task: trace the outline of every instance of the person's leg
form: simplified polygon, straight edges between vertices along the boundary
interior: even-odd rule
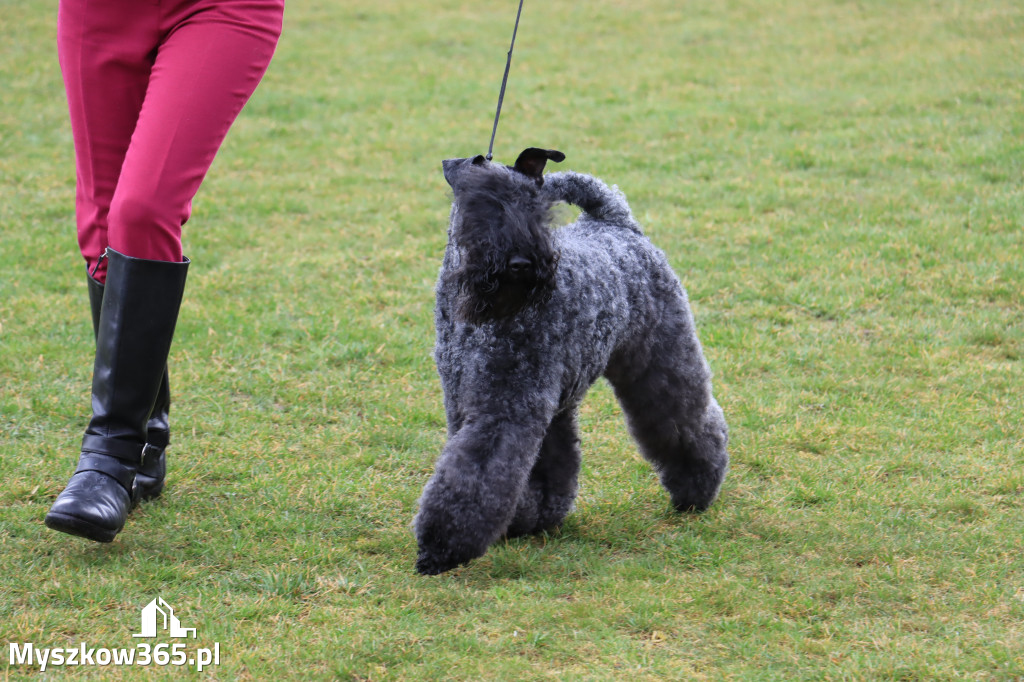
[[[230,125],[258,83],[272,55],[280,28],[282,1],[173,2],[169,0],[154,6],[165,12],[164,39],[156,53],[143,104],[120,171],[107,216],[107,259],[109,270],[100,311],[93,382],[93,414],[84,436],[78,469],[45,518],[49,528],[108,543],[119,532],[139,493],[137,474],[145,459],[147,430],[161,386],[189,261],[181,256],[180,228],[188,216],[190,203]]]
[[[139,258],[177,262],[182,261],[181,228],[190,215],[190,205],[229,128],[265,73],[281,30],[283,1],[272,0],[161,0],[160,32],[167,36],[154,53],[154,64],[140,115],[120,176],[110,215],[110,246],[122,253]],[[143,500],[160,495],[166,473],[166,449],[170,439],[169,410],[170,405],[169,378],[166,369],[147,428],[147,456],[136,477]]]
[[[191,212],[191,203],[232,123],[260,81],[270,61],[280,33],[284,0],[209,0],[194,2],[165,0],[163,26],[168,35],[158,49],[138,122],[128,149],[110,209],[108,238],[110,246],[123,254],[139,258],[180,262],[182,257],[181,230]]]
[[[100,257],[107,245],[107,221],[110,206],[148,85],[158,38],[158,16],[152,3],[132,2],[91,2],[87,0],[61,0],[58,12],[57,41],[59,62],[64,80],[76,158],[76,217],[78,241],[88,269],[98,283],[104,283],[106,268]]]

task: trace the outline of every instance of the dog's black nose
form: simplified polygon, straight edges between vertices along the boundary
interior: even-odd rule
[[[509,260],[508,265],[509,269],[515,272],[520,272],[529,269],[531,266],[531,261],[525,257],[519,256],[514,256]]]

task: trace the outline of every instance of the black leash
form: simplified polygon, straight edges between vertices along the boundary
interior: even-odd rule
[[[504,96],[511,63],[512,55],[522,9],[524,0],[520,0],[510,47],[508,52],[507,59],[498,100],[496,112],[489,148],[486,158],[489,162],[492,158],[493,146]]]

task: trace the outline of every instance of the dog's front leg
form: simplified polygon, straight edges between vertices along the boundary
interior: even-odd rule
[[[424,489],[415,523],[419,550],[416,567],[421,574],[438,574],[483,555],[489,546],[501,537],[509,526],[541,445],[547,424],[546,416],[540,415],[523,424],[495,418],[468,418],[447,443],[440,457],[434,474]]]

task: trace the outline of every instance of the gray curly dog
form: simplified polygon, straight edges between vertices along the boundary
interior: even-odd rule
[[[444,176],[454,191],[447,246],[436,292],[436,361],[444,393],[449,438],[422,495],[414,524],[418,542],[417,572],[438,575],[482,555],[495,541],[557,528],[573,506],[581,460],[576,413],[587,390],[603,374],[612,385],[641,453],[655,468],[677,511],[702,511],[716,498],[727,469],[727,424],[711,390],[711,372],[701,350],[685,291],[663,255],[643,234],[622,193],[591,176],[567,171],[542,176],[547,160],[563,161],[561,152],[529,148],[509,167],[478,157],[443,161]],[[583,209],[578,221],[554,230],[550,226],[552,205],[562,200]]]

